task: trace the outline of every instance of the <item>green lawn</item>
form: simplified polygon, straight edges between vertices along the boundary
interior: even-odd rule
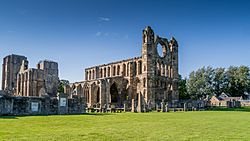
[[[56,116],[40,116],[8,117],[0,117],[0,140],[25,140],[37,141],[41,140],[45,141],[50,140],[57,140],[61,141],[70,140],[70,141],[77,140],[146,140],[152,141],[159,140],[171,140],[175,141],[182,140],[212,140],[210,141],[218,140],[222,141],[235,140],[235,141],[242,140],[250,140],[250,112],[244,111],[202,111],[200,112],[185,112],[155,113],[157,112],[149,113],[130,113],[108,114],[95,114]]]

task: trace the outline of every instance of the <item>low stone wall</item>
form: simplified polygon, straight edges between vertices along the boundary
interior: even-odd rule
[[[250,105],[250,100],[241,100],[240,103],[242,107],[247,106],[249,107]]]
[[[85,113],[85,103],[83,98],[80,98],[76,97],[68,99],[66,94],[59,94],[58,97],[54,98],[46,97],[26,97],[3,95],[0,94],[0,115],[44,115],[65,114],[78,114]]]

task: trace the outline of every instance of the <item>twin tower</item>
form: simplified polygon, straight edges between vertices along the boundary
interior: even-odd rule
[[[28,62],[27,57],[18,55],[11,54],[13,55],[6,56],[3,60],[2,71],[2,90],[4,90],[13,95],[20,96],[37,96],[48,95],[52,97],[55,97],[57,93],[59,80],[58,75],[58,63],[51,61],[46,60],[42,61],[41,61],[37,64],[37,68],[28,68]]]

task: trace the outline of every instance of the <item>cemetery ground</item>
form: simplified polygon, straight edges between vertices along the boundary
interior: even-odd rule
[[[123,140],[171,140],[175,141],[180,140],[227,140],[225,141],[234,140],[250,140],[250,108],[240,108],[238,109],[218,109],[211,111],[200,111],[178,112],[160,113],[156,112],[146,113],[118,113],[96,114],[70,115],[35,116],[0,116],[0,140],[4,140],[8,141],[13,140],[29,140],[33,141],[48,140],[71,140],[69,141],[78,140]]]

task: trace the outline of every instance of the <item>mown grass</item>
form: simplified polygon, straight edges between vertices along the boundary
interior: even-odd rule
[[[222,141],[239,140],[250,140],[250,112],[226,111],[202,111],[200,112],[182,112],[158,113],[154,112],[150,113],[130,113],[108,114],[95,114],[55,116],[34,116],[0,117],[0,140],[4,140],[8,141],[13,140],[23,140],[40,141],[55,140],[64,141],[68,140],[72,141],[77,140],[108,140],[106,141],[115,140],[147,140],[152,141],[159,140],[171,140],[175,141],[182,140],[212,140],[210,141],[218,140]]]
[[[239,111],[246,112],[250,112],[250,107],[244,107],[234,108],[220,107],[212,107],[214,108],[210,108],[209,110],[214,111]]]

